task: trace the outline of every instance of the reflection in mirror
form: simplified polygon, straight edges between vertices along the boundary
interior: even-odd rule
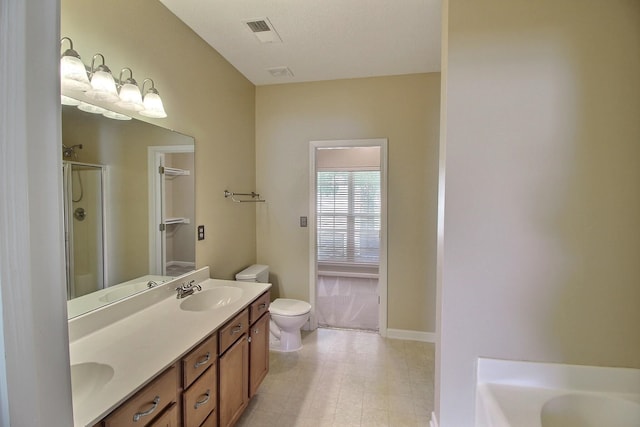
[[[62,119],[65,243],[67,273],[68,313],[70,318],[158,285],[195,269],[194,138],[138,120],[114,120],[69,106],[63,106]]]

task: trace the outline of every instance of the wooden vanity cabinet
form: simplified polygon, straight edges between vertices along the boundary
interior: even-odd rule
[[[176,407],[178,386],[178,368],[174,365],[169,368],[104,419],[103,424],[104,427],[122,427],[163,426],[163,424],[155,424],[154,421],[158,421],[166,415],[165,409],[169,408],[167,412],[171,411]],[[165,422],[165,425],[172,425]]]
[[[229,427],[236,423],[269,371],[269,292],[265,292],[250,305],[196,347],[105,418],[96,427],[190,427]]]

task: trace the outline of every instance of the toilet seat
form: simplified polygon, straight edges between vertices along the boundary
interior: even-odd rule
[[[273,314],[281,316],[298,316],[308,314],[311,310],[311,305],[308,303],[300,300],[290,299],[278,298],[271,303],[269,307],[269,311]]]

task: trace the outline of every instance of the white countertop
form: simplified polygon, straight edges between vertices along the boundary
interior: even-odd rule
[[[83,363],[95,363],[107,365],[113,368],[113,376],[105,385],[97,386],[89,393],[81,397],[76,389],[73,393],[74,419],[75,426],[92,426],[147,383],[156,375],[177,361],[180,357],[246,307],[259,296],[272,286],[267,283],[253,283],[211,279],[199,283],[204,290],[220,286],[230,286],[242,288],[243,293],[240,299],[225,306],[206,311],[185,311],[180,308],[180,303],[198,294],[181,299],[175,298],[175,292],[164,292],[165,297],[153,304],[70,342],[70,357],[71,365]],[[133,297],[145,298],[145,293]]]

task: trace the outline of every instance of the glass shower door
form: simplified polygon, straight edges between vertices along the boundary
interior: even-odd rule
[[[67,287],[68,299],[75,298],[95,291],[105,287],[104,238],[105,223],[104,218],[104,166],[63,161],[65,241]]]

